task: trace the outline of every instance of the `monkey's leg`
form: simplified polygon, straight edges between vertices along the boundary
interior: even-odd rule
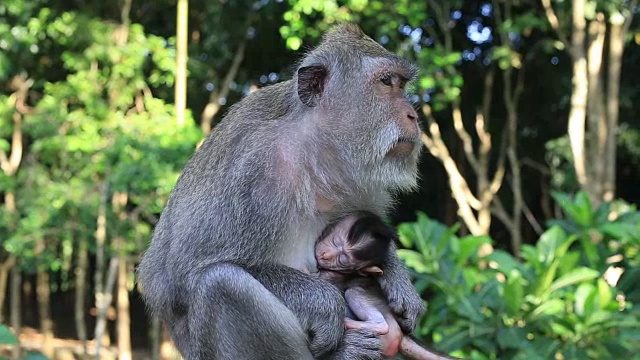
[[[370,329],[344,329],[344,321],[346,306],[342,292],[332,284],[326,281],[283,265],[271,264],[248,268],[249,272],[296,314],[304,331],[308,334],[311,353],[318,359],[354,360],[363,359],[382,359],[380,337]]]
[[[190,287],[190,302],[188,319],[189,333],[194,337],[186,360],[234,360],[238,359],[275,360],[313,360],[307,344],[307,335],[301,326],[296,315],[256,279],[239,266],[226,263],[211,265]]]
[[[369,329],[378,334],[384,335],[384,334],[388,333],[388,326],[386,322],[382,323],[379,323],[375,321],[362,321],[354,320],[349,318],[345,318],[345,329]]]
[[[404,336],[401,341],[400,345],[400,349],[401,353],[412,359],[417,360],[449,360],[456,359],[451,357],[437,354],[437,353],[422,346],[417,343],[412,339],[408,336]]]
[[[348,288],[345,292],[345,298],[349,307],[361,322],[349,319],[345,319],[345,326],[349,329],[359,329],[368,328],[379,334],[383,335],[388,333],[389,327],[383,315],[376,307],[371,296],[363,289],[358,287],[353,288]]]

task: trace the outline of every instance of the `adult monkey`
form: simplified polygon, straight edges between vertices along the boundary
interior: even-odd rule
[[[369,210],[381,216],[391,204],[393,192],[415,188],[421,135],[415,110],[405,97],[404,86],[415,74],[415,66],[385,50],[354,25],[342,24],[326,34],[318,47],[304,57],[293,79],[258,90],[233,106],[186,165],[155,228],[152,242],[138,269],[139,279],[148,308],[167,324],[177,348],[187,360],[222,359],[380,359],[380,339],[370,329],[344,330],[345,301],[336,287],[325,281],[299,271],[316,271],[314,248],[317,238],[331,220],[358,209]],[[409,333],[425,309],[395,251],[390,251],[380,281],[382,291],[402,328]]]

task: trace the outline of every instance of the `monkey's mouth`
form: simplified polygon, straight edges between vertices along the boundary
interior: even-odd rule
[[[389,152],[389,155],[396,156],[405,157],[411,155],[417,145],[416,139],[409,137],[400,137],[394,144]]]
[[[396,143],[406,143],[415,144],[417,140],[415,138],[407,137],[400,137],[397,141]]]

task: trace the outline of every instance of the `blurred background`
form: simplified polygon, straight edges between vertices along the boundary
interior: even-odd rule
[[[214,128],[228,107],[253,90],[290,78],[294,63],[334,22],[352,21],[388,49],[416,62],[421,70],[408,95],[419,111],[425,132],[419,191],[402,197],[390,220],[402,235],[398,253],[408,266],[428,309],[415,334],[424,343],[443,352],[474,359],[640,359],[640,258],[640,213],[636,210],[640,197],[640,35],[637,0],[485,0],[481,1],[401,0],[207,0],[1,0],[0,11],[0,337],[4,359],[171,359],[177,357],[162,326],[146,314],[133,273],[155,224],[182,167],[204,136]]]

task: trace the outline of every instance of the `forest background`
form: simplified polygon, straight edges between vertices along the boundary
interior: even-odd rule
[[[354,21],[383,46],[417,63],[421,71],[408,95],[420,113],[425,134],[419,191],[402,197],[389,221],[398,227],[401,242],[398,253],[408,266],[428,309],[415,334],[421,341],[443,352],[474,359],[640,359],[640,213],[636,210],[640,199],[640,34],[637,0],[485,0],[481,1],[399,0],[177,0],[3,0],[0,4],[0,318],[0,340],[5,358],[110,359],[168,359],[176,356],[161,325],[145,313],[133,272],[182,167],[205,135],[213,129],[228,107],[253,90],[289,78],[296,59],[318,42],[320,35],[338,21]]]

